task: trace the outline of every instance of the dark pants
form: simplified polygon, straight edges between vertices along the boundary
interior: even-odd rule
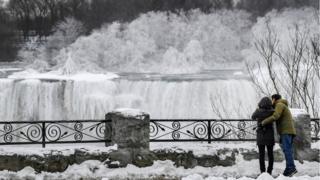
[[[281,143],[283,152],[284,152],[286,163],[286,168],[287,172],[289,170],[295,169],[295,167],[293,155],[293,136],[288,134],[282,134],[280,138],[281,138]]]
[[[259,157],[260,169],[261,173],[266,171],[265,164],[265,150],[267,146],[268,160],[268,167],[267,171],[270,175],[272,173],[274,160],[273,151],[273,145],[258,145],[259,151]]]

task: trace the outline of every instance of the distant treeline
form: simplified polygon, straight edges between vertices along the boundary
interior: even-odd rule
[[[9,0],[5,6],[1,6],[4,0],[0,0],[0,61],[7,61],[14,60],[18,48],[19,40],[26,38],[31,34],[41,37],[45,37],[53,33],[56,23],[68,17],[73,17],[83,23],[86,29],[84,33],[89,34],[91,30],[99,27],[104,23],[115,21],[119,21],[124,22],[132,20],[141,14],[150,11],[165,11],[178,12],[182,10],[187,11],[191,9],[199,9],[206,13],[219,9],[225,8],[229,9],[236,8],[243,9],[248,11],[255,15],[262,15],[273,8],[278,9],[285,7],[300,7],[305,5],[310,6],[319,7],[319,0]],[[236,6],[233,2],[237,2]]]

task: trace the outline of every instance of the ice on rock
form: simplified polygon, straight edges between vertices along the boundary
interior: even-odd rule
[[[10,79],[30,79],[49,80],[65,80],[82,81],[93,82],[110,80],[115,79],[119,77],[117,74],[111,73],[99,73],[95,74],[86,72],[80,72],[72,74],[65,75],[58,72],[53,71],[44,73],[39,73],[38,71],[30,69],[27,69],[27,70],[15,73],[7,77]]]
[[[119,167],[120,163],[119,161],[114,161],[109,164],[114,165],[118,165]]]
[[[117,108],[119,109],[115,109],[113,112],[122,114],[123,116],[128,117],[140,117],[146,114],[147,113],[145,113],[138,109],[128,108]]]

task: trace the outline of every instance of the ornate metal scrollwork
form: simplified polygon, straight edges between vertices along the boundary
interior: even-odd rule
[[[245,139],[246,135],[246,131],[244,129],[240,129],[237,133],[237,137],[240,139]]]
[[[159,132],[159,128],[157,123],[153,122],[150,122],[150,137],[152,137],[152,138],[157,136]]]
[[[178,131],[173,131],[172,134],[172,139],[175,140],[181,139],[180,138],[180,132]]]
[[[172,128],[175,130],[179,130],[181,127],[181,125],[179,121],[173,121],[172,124]]]
[[[5,133],[9,133],[12,132],[12,124],[6,123],[5,125],[4,123],[3,129]]]
[[[74,139],[76,141],[81,141],[83,138],[83,133],[81,132],[83,129],[83,124],[79,122],[76,122],[74,125],[74,132],[75,130]]]
[[[201,139],[205,139],[208,135],[208,126],[207,124],[203,122],[198,122],[200,123],[196,123],[193,128],[193,133],[196,138]]]
[[[213,122],[211,125],[211,136],[215,139],[219,139],[223,138],[226,134],[227,130],[226,132],[226,125],[224,123],[220,122]]]
[[[250,127],[252,127],[254,123],[252,120],[196,120],[187,119],[183,120],[172,120],[167,119],[163,120],[150,120],[150,133],[151,141],[155,142],[158,141],[209,141],[207,142],[216,141],[253,141],[256,139],[254,130]]]
[[[243,129],[243,131],[246,127],[246,122],[244,121],[239,121],[237,127],[238,125],[238,129]]]
[[[237,133],[237,137],[240,139],[244,139],[246,136],[246,130],[245,132],[246,127],[246,123],[243,121],[239,121],[237,126],[238,126],[239,131]]]
[[[76,122],[74,126],[74,130],[77,131],[81,131],[83,127],[83,124],[79,122]]]
[[[8,123],[6,123],[5,125],[4,123],[3,129],[5,134],[4,137],[4,142],[9,143],[11,143],[13,139],[13,137],[11,133],[12,133],[13,127],[12,129],[12,124]]]
[[[41,140],[42,136],[42,128],[40,124],[33,124],[29,126],[27,130],[26,136],[29,140],[33,142],[37,142]]]
[[[62,134],[62,132],[61,127],[57,124],[51,123],[47,125],[45,129],[46,131],[46,137],[48,140],[49,141],[57,141],[61,138]]]
[[[108,126],[106,127],[105,123],[99,123],[98,125],[97,123],[96,129],[96,133],[97,137],[102,138],[104,138],[109,135],[107,134],[109,133],[111,139],[111,133],[110,135],[111,130],[111,126],[106,125]]]
[[[0,122],[0,137],[4,141],[0,141],[0,145],[3,144],[42,144],[43,148],[48,143],[71,143],[75,142],[79,143],[94,142],[111,142],[111,120],[73,120],[67,121],[63,120],[61,121],[30,121],[8,122]]]
[[[83,138],[83,133],[79,132],[76,132],[74,136],[74,139],[77,141],[81,141]]]
[[[12,135],[10,134],[5,134],[4,137],[4,142],[9,143],[11,143],[13,139]]]

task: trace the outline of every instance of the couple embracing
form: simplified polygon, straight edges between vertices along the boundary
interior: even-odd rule
[[[268,164],[267,173],[272,174],[274,160],[273,153],[273,148],[275,143],[273,123],[275,120],[277,132],[280,136],[280,142],[279,142],[284,154],[286,162],[286,167],[283,173],[284,176],[291,176],[298,172],[297,171],[294,163],[293,152],[293,138],[295,137],[296,133],[291,113],[289,109],[287,100],[281,98],[281,95],[275,94],[270,97],[265,97],[261,99],[258,105],[258,109],[253,113],[252,118],[253,120],[257,120],[257,143],[259,151],[259,157],[260,169],[261,173],[266,172],[265,163],[265,149],[267,149],[268,159]]]

